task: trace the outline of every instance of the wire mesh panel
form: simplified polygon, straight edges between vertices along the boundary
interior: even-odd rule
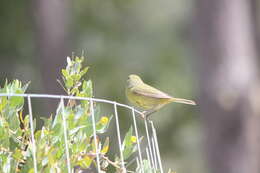
[[[23,163],[26,164],[32,161],[30,171],[37,173],[43,170],[42,166],[52,162],[55,168],[49,169],[62,170],[59,166],[65,164],[68,173],[76,172],[80,169],[83,171],[91,168],[94,172],[105,173],[109,165],[114,168],[115,172],[123,172],[121,173],[132,172],[142,173],[151,172],[163,172],[156,131],[152,121],[142,118],[142,113],[132,107],[112,101],[102,99],[54,95],[30,94],[8,94],[0,93],[0,100],[4,97],[8,98],[19,97],[24,98],[28,105],[28,126],[30,130],[28,143],[25,148],[29,151],[30,158]],[[49,126],[43,127],[40,131],[36,131],[32,103],[36,99],[57,99],[59,102],[54,118],[45,121]],[[97,108],[99,104],[107,104],[113,109],[111,117],[100,117]],[[117,141],[110,141],[107,135],[102,134],[112,127],[112,138]],[[122,118],[127,116],[130,126],[128,129],[122,124]],[[113,143],[115,149],[112,154],[108,154],[109,143]],[[58,161],[56,164],[54,157],[62,160],[61,164]],[[57,137],[49,138],[54,133],[58,134]],[[54,147],[62,147],[62,153]],[[121,114],[121,109],[125,110],[124,115]],[[51,153],[51,154],[45,157],[44,153]],[[21,121],[25,122],[26,117]],[[79,102],[82,106],[77,106]],[[109,126],[107,124],[111,121]],[[54,143],[56,145],[50,145]],[[80,150],[81,148],[86,150]]]

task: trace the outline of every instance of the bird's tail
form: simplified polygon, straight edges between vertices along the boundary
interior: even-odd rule
[[[194,101],[180,98],[172,98],[171,100],[172,102],[181,103],[185,104],[196,105],[196,103]]]

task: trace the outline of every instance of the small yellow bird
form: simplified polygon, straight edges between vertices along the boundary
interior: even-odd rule
[[[179,98],[175,98],[159,90],[144,83],[141,78],[137,75],[132,74],[128,76],[128,77],[126,89],[126,95],[129,101],[134,105],[146,111],[143,112],[144,116],[143,118],[149,117],[147,116],[157,111],[164,106],[169,103],[174,102],[188,104],[192,105],[196,105],[195,101]]]

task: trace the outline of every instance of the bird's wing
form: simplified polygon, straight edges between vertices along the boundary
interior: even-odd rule
[[[139,95],[155,98],[172,98],[172,97],[165,93],[155,88],[145,84],[144,85],[136,87],[131,88],[132,92]]]

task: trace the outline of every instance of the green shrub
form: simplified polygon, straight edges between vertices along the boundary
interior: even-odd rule
[[[110,144],[109,137],[105,135],[105,138],[99,138],[99,135],[104,134],[108,129],[113,115],[101,115],[98,104],[93,104],[93,112],[95,116],[95,123],[97,139],[94,139],[91,106],[89,99],[78,101],[71,99],[63,101],[61,101],[54,115],[47,118],[41,118],[44,122],[43,126],[39,130],[35,130],[36,123],[35,119],[33,124],[36,149],[37,172],[50,172],[55,173],[68,172],[65,137],[67,138],[67,144],[69,151],[69,158],[72,172],[79,172],[80,170],[87,169],[91,167],[96,167],[97,163],[97,145],[100,150],[99,158],[100,156],[101,170],[104,172],[108,172],[110,167],[118,172],[123,172],[121,166],[120,159],[114,154],[114,161],[110,160],[107,155],[110,149],[109,144]],[[29,115],[24,113],[24,105],[25,101],[24,97],[16,96],[1,96],[0,101],[0,172],[6,173],[21,172],[34,172],[33,151],[33,144],[30,131]],[[61,70],[62,77],[62,81],[58,81],[69,96],[84,97],[93,98],[93,88],[91,80],[84,80],[84,77],[88,71],[88,67],[82,68],[84,57],[77,57],[67,58],[67,64],[66,68]],[[132,127],[131,126],[124,138],[122,145],[123,149],[124,162],[137,150],[136,143],[138,139],[134,136]],[[3,87],[0,87],[0,93],[21,94],[25,93],[29,83],[23,85],[20,81],[16,80],[10,82],[6,81]],[[146,171],[150,172],[152,171],[147,161],[143,161]],[[63,115],[66,121],[67,136],[64,135],[64,126]],[[136,168],[136,172],[140,172],[140,168]]]

